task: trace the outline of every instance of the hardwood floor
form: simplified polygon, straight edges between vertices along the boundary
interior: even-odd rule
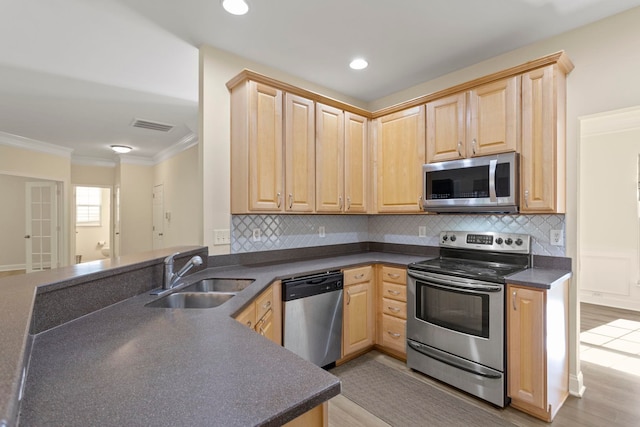
[[[494,407],[476,398],[407,368],[404,363],[380,353],[375,354],[379,361],[410,376],[426,382],[452,395],[509,421],[516,425],[525,427],[534,426],[572,427],[576,426],[595,427],[605,426],[612,427],[640,426],[640,347],[640,312],[624,310],[581,303],[581,364],[586,390],[581,399],[570,395],[552,423],[547,423],[527,415],[510,407],[502,409]],[[389,426],[383,421],[341,395],[330,400],[329,409],[329,427],[356,426]]]

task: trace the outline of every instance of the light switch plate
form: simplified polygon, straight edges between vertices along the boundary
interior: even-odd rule
[[[230,230],[228,229],[218,229],[214,230],[214,245],[226,245],[231,243],[230,240]]]

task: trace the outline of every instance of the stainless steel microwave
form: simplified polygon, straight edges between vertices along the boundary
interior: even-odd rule
[[[428,164],[423,165],[422,169],[423,181],[423,198],[424,210],[428,212],[445,212],[476,213],[489,212],[512,213],[517,212],[519,208],[519,158],[517,152],[508,153]]]

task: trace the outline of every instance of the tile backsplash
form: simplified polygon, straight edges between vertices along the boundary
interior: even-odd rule
[[[565,215],[505,215],[501,214],[473,215],[448,215],[247,215],[233,215],[231,221],[231,253],[237,253],[352,243],[371,241],[389,243],[431,246],[438,246],[440,232],[446,230],[473,231],[490,231],[528,234],[532,236],[532,253],[536,255],[557,256],[565,256],[565,246],[553,246],[550,241],[550,230],[561,230],[565,232]],[[420,227],[425,227],[424,237],[419,236]],[[320,236],[324,226],[324,237]]]

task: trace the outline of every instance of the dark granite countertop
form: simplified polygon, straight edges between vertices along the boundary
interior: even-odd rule
[[[325,270],[377,263],[403,265],[426,257],[368,252],[323,259],[257,266],[212,267],[189,276],[184,280],[193,281],[205,277],[253,278],[256,282],[224,304],[213,309],[193,310],[148,308],[144,304],[158,297],[146,294],[139,295],[37,335],[34,343],[19,423],[24,426],[62,425],[71,426],[102,425],[222,425],[227,426],[280,425],[340,393],[340,382],[336,377],[244,327],[231,317],[276,279]]]
[[[511,284],[543,289],[550,289],[570,278],[572,274],[571,270],[559,269],[551,269],[534,267],[520,272],[507,277],[507,282]]]
[[[241,325],[232,318],[274,280],[332,269],[379,263],[403,266],[429,257],[385,252],[363,252],[302,261],[250,265],[215,266],[216,257],[209,258],[215,265],[186,277],[184,282],[192,282],[205,277],[249,278],[256,280],[250,286],[221,306],[212,309],[194,310],[150,308],[144,305],[157,297],[146,292],[36,335],[31,352],[31,361],[20,411],[20,426],[58,425],[268,425],[280,425],[340,393],[340,384],[337,378]],[[124,272],[133,264],[146,262],[143,258],[165,256],[176,249],[130,257],[127,262],[108,261],[64,268],[48,274],[44,282],[35,274],[23,279],[3,280],[0,284],[0,296],[11,295],[0,299],[0,329],[2,336],[0,375],[0,424],[16,410],[11,401],[19,387],[22,357],[29,354],[30,337],[29,332],[35,295],[60,288],[59,281],[91,274],[101,276]],[[510,277],[508,282],[544,288],[570,276],[569,271],[534,268]]]

